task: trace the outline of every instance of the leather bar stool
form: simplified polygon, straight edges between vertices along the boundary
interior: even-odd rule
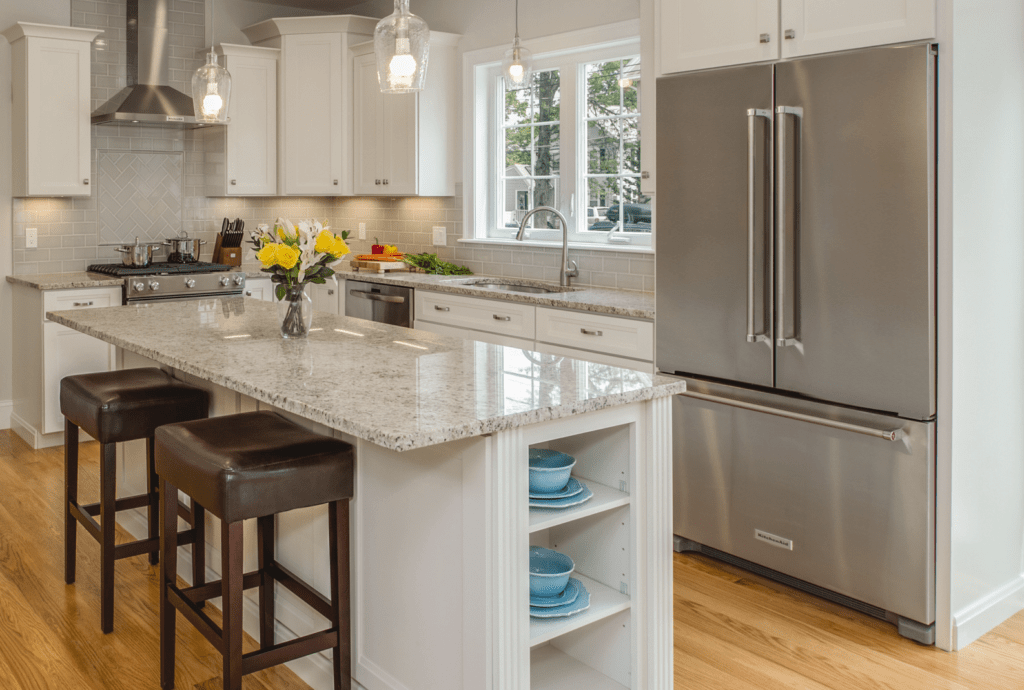
[[[158,482],[154,467],[154,431],[162,424],[205,418],[208,414],[209,396],[206,391],[177,381],[159,368],[143,368],[64,377],[61,382],[60,404],[65,423],[65,582],[72,585],[76,578],[77,522],[101,545],[101,631],[109,634],[113,628],[114,566],[116,560],[149,553],[150,564],[157,564],[159,555]],[[116,442],[147,439],[148,492],[133,497],[116,499]],[[101,444],[100,502],[86,505],[78,504],[78,448],[80,427]],[[204,518],[201,506],[191,510],[179,505],[179,512],[193,528],[181,534],[180,544],[193,544],[193,576],[196,583],[205,582]],[[149,507],[149,538],[120,545],[115,545],[115,513],[120,510]]]
[[[243,675],[332,648],[335,690],[351,688],[349,560],[349,499],[353,496],[354,450],[349,443],[310,432],[272,412],[254,412],[161,426],[156,433],[156,466],[161,482],[161,586],[160,603],[161,687],[167,690],[174,688],[176,611],[180,611],[223,655],[223,687],[227,690],[240,690]],[[328,504],[331,598],[326,598],[275,560],[275,516],[285,511]],[[180,490],[221,520],[222,580],[182,589],[175,584],[177,533],[171,528],[177,517],[174,499]],[[329,620],[331,628],[278,645],[274,638],[274,592],[275,580]],[[260,650],[242,655],[242,590],[259,587]],[[258,570],[243,574],[243,519],[257,519]],[[223,628],[217,626],[200,608],[203,601],[222,596]]]

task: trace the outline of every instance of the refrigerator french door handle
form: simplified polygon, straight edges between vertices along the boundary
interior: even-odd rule
[[[681,396],[756,412],[768,414],[784,418],[828,427],[869,436],[892,442],[904,440],[906,434],[902,428],[892,429],[879,429],[860,425],[777,408],[715,395],[706,394],[695,391],[685,391]]]
[[[797,129],[799,130],[803,109],[799,107],[777,106],[775,112],[780,116],[776,118],[777,186],[777,198],[778,220],[776,224],[777,270],[776,294],[777,298],[776,319],[776,346],[781,347],[795,346],[799,340],[795,337],[786,337],[785,325],[786,303],[786,179],[787,166],[786,151],[786,114],[797,117]]]
[[[765,332],[757,333],[755,319],[755,246],[757,238],[756,217],[756,187],[757,181],[756,160],[756,121],[759,116],[767,120],[766,132],[770,132],[773,117],[770,109],[747,109],[748,123],[748,176],[747,183],[748,205],[747,213],[748,219],[747,276],[747,326],[746,339],[748,343],[771,342],[767,330],[769,325],[765,323]]]

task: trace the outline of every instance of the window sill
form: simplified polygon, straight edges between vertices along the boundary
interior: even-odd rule
[[[561,249],[562,241],[527,240],[519,241],[513,239],[495,238],[462,238],[457,241],[464,244],[487,246],[500,246],[537,248],[536,247]],[[569,248],[575,250],[586,250],[644,254],[654,254],[653,247],[628,244],[604,244],[575,242],[569,241]]]

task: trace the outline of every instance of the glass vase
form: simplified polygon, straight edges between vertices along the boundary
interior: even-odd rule
[[[313,309],[312,299],[305,291],[305,285],[289,286],[283,299],[278,302],[278,312],[280,320],[282,337],[287,339],[304,338],[308,335],[312,323]]]

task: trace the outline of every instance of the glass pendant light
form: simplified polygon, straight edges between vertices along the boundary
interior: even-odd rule
[[[528,87],[531,83],[532,71],[532,53],[521,46],[518,27],[518,0],[516,0],[516,30],[513,45],[505,54],[503,62],[503,73],[505,77],[507,89],[519,89]]]
[[[379,82],[382,93],[400,94],[421,91],[424,87],[429,55],[429,29],[425,21],[409,12],[409,0],[394,0],[395,12],[377,23],[374,35],[374,47],[377,64]]]
[[[204,65],[197,70],[192,79],[192,90],[196,121],[202,123],[219,124],[228,123],[228,108],[231,86],[231,77],[227,69],[219,65],[217,55],[211,45],[211,50]],[[213,19],[211,15],[211,42],[213,37]]]

